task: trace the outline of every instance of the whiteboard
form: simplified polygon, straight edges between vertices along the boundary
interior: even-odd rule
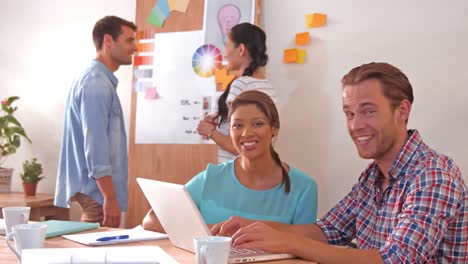
[[[392,1],[378,0],[357,0],[349,1],[327,0],[305,0],[297,1],[270,0],[263,1],[261,24],[267,33],[267,45],[270,60],[267,66],[267,75],[276,89],[280,105],[281,127],[276,146],[281,158],[311,175],[319,182],[319,215],[325,213],[343,197],[357,180],[361,172],[370,161],[360,159],[348,134],[341,104],[341,77],[353,67],[372,61],[386,61],[400,68],[409,78],[413,86],[415,99],[408,127],[418,129],[426,143],[436,150],[452,157],[464,173],[465,184],[468,182],[468,95],[468,15],[468,0],[445,1],[441,0],[396,0]],[[305,64],[286,64],[282,63],[283,49],[298,47],[308,51]],[[328,14],[327,27],[311,29],[305,28],[305,15],[316,12]],[[311,33],[311,43],[307,46],[296,46],[294,42],[295,33],[307,31]]]

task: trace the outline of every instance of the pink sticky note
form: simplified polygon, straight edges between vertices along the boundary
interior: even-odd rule
[[[157,89],[154,85],[153,87],[150,87],[146,88],[145,93],[145,99],[158,99],[159,97],[159,93],[158,95]]]

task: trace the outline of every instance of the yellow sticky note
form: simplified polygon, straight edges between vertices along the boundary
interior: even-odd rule
[[[326,23],[327,19],[327,15],[325,14],[317,13],[313,13],[306,16],[306,25],[308,28],[323,27]]]
[[[297,51],[296,63],[302,64],[306,61],[305,60],[307,53],[305,50],[300,49],[296,49]]]
[[[190,1],[191,0],[168,0],[168,3],[170,11],[176,10],[184,13],[187,11],[188,5]]]
[[[296,45],[305,45],[309,44],[310,40],[310,36],[309,32],[303,32],[301,33],[297,33],[296,36]]]
[[[284,62],[287,63],[295,63],[297,59],[297,49],[295,48],[291,49],[288,49],[284,50]]]

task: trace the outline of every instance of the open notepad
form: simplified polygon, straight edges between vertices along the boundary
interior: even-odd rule
[[[95,232],[82,234],[68,235],[63,235],[64,238],[82,244],[90,246],[97,246],[115,244],[128,243],[141,241],[152,240],[166,239],[168,235],[160,233],[146,230],[144,230],[141,225],[131,229],[113,231]]]

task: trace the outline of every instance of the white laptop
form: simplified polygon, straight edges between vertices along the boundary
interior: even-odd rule
[[[196,205],[193,201],[189,192],[185,189],[184,185],[170,183],[141,178],[137,178],[137,181],[144,194],[158,218],[173,245],[191,252],[195,253],[193,238],[212,235],[203,219]],[[232,250],[228,263],[239,263],[265,261],[283,259],[295,258],[295,256],[288,254],[274,254],[261,251],[245,250]]]

